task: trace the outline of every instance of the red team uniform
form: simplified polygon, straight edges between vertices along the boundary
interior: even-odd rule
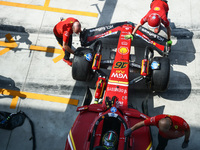
[[[74,18],[68,18],[66,19],[61,21],[55,26],[53,31],[56,36],[60,38],[63,38],[63,41],[67,43],[68,43],[70,35],[74,34],[73,33],[72,27],[74,22],[78,22],[78,20]]]
[[[64,41],[66,45],[67,44],[71,49],[72,45],[72,41],[73,27],[72,29],[74,22],[80,22],[76,19],[71,17],[63,20],[62,20],[57,24],[55,26],[53,30],[55,36],[58,42],[62,47]],[[63,61],[64,61],[70,65],[71,67],[72,63],[69,59],[70,57],[70,53],[66,50],[63,48],[64,53],[65,51],[65,57],[64,55]]]
[[[167,115],[165,115],[161,114],[163,115],[158,115],[150,118],[144,121],[144,124],[147,126],[151,125],[156,126],[159,128],[158,123],[160,122],[158,121],[162,119],[163,118],[167,118],[167,117],[171,119],[172,123],[172,125],[169,131],[165,133],[159,130],[159,134],[164,138],[169,139],[173,139],[178,138],[184,135],[185,135],[185,131],[190,129],[190,128],[187,122],[183,119],[177,116]]]
[[[151,8],[147,14],[141,19],[140,24],[142,25],[148,21],[148,17],[152,14],[154,13],[159,15],[161,18],[161,23],[163,23],[165,27],[168,27],[169,25],[169,21],[168,21],[166,13],[169,11],[169,8],[167,3],[163,1],[159,0],[154,0],[151,4],[150,6]]]

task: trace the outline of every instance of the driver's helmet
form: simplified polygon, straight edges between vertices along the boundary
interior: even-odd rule
[[[103,146],[107,147],[111,147],[114,148],[116,146],[118,137],[117,136],[116,132],[115,132],[111,130],[110,130],[108,131],[104,134],[104,135],[102,139],[102,142]]]
[[[148,25],[149,29],[155,33],[158,33],[159,31],[160,26],[161,22],[161,17],[156,13],[152,13],[148,18]]]

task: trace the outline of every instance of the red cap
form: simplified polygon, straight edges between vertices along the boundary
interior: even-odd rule
[[[152,32],[158,33],[159,32],[159,28],[161,23],[161,18],[158,14],[154,13],[152,14],[148,17],[148,25],[151,31],[152,30],[154,31]]]

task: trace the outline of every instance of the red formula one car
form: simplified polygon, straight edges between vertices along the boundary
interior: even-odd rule
[[[94,42],[97,41],[94,45],[94,49],[83,47],[76,49],[72,67],[72,75],[74,79],[82,81],[90,80],[94,73],[94,72],[98,74],[98,79],[96,84],[95,99],[95,104],[90,104],[91,100],[86,95],[83,106],[76,108],[79,113],[69,133],[66,144],[65,150],[102,150],[106,149],[119,150],[148,150],[152,149],[152,141],[149,127],[143,127],[134,132],[130,137],[124,137],[124,131],[140,121],[145,120],[148,116],[135,109],[128,107],[128,91],[129,85],[144,79],[150,84],[152,89],[158,91],[164,91],[167,87],[169,76],[169,61],[167,57],[153,57],[154,48],[148,46],[145,50],[144,58],[141,66],[130,61],[131,39],[125,39],[124,36],[131,33],[135,26],[133,23],[125,22],[118,23],[107,26],[90,29],[85,31],[81,38],[82,45],[86,46],[90,45]],[[99,39],[105,37],[117,35],[117,33],[119,38],[116,53],[114,60],[108,60],[104,61],[101,57],[102,43]],[[146,29],[145,30],[161,43],[159,43],[154,41],[148,36],[142,33],[140,28],[137,33],[138,36],[148,43],[153,45],[161,54],[166,55],[167,53],[165,44],[166,40],[162,37],[155,35]],[[139,77],[132,79],[129,78],[129,69],[132,68],[141,69]],[[101,68],[109,65],[113,66],[108,77],[101,70]],[[162,77],[163,82],[157,81],[156,75],[160,81]],[[100,98],[103,101],[99,102]]]

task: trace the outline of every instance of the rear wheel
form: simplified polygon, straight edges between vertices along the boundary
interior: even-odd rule
[[[170,62],[169,58],[165,57],[157,57],[153,58],[153,60],[151,64],[152,70],[151,87],[152,90],[158,92],[162,92],[166,90],[167,90],[169,81],[170,71]],[[158,64],[158,68],[155,69],[155,64]]]
[[[76,52],[75,52],[73,61],[72,66],[72,75],[73,79],[80,81],[86,81],[90,80],[92,73],[92,69],[91,69],[93,57],[93,54],[92,49],[86,48],[77,48]]]

